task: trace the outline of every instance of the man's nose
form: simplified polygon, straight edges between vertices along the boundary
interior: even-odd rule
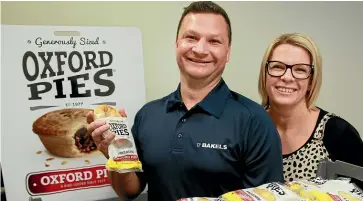
[[[208,46],[207,42],[203,39],[202,39],[198,41],[192,49],[193,52],[197,54],[208,54]]]

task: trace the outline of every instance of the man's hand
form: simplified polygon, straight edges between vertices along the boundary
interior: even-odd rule
[[[107,131],[109,129],[109,125],[103,120],[94,120],[94,116],[93,111],[90,111],[87,115],[87,121],[89,124],[87,127],[87,134],[92,136],[93,139],[98,149],[98,150],[102,152],[106,158],[109,158],[108,152],[108,148],[113,139],[114,139],[115,135],[113,132],[110,134],[105,138],[103,137],[103,133]],[[127,117],[126,113],[125,113],[124,109],[120,108],[119,112],[122,117]]]

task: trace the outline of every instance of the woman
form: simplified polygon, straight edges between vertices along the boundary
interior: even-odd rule
[[[315,177],[319,161],[323,159],[339,160],[361,166],[363,166],[363,143],[357,131],[349,122],[338,116],[314,105],[319,93],[322,82],[322,60],[317,47],[313,41],[307,36],[296,33],[280,35],[267,49],[262,61],[259,78],[259,92],[262,99],[262,104],[266,109],[275,123],[281,138],[284,164],[284,175],[285,181],[289,181],[303,179],[309,179]]]

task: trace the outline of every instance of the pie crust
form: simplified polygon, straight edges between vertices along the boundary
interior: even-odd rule
[[[95,119],[99,119],[107,117],[121,117],[121,116],[118,110],[111,106],[107,105],[99,105],[101,106],[97,106],[94,110],[94,115]]]
[[[68,109],[63,109],[51,111],[43,115],[36,120],[33,124],[33,132],[38,135],[42,143],[48,151],[52,154],[56,156],[70,158],[80,157],[88,155],[92,153],[98,152],[97,148],[91,136],[87,135],[86,128],[88,124],[86,118],[89,111],[93,111],[91,109],[73,108],[66,108]]]

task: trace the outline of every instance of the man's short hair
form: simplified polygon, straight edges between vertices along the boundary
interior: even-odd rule
[[[184,8],[184,11],[180,19],[177,30],[177,39],[178,37],[179,31],[183,20],[186,15],[190,13],[211,13],[215,14],[222,15],[226,22],[228,26],[228,32],[229,44],[231,44],[232,37],[232,33],[230,20],[226,12],[222,7],[215,3],[211,1],[198,1],[192,3],[188,6]]]

